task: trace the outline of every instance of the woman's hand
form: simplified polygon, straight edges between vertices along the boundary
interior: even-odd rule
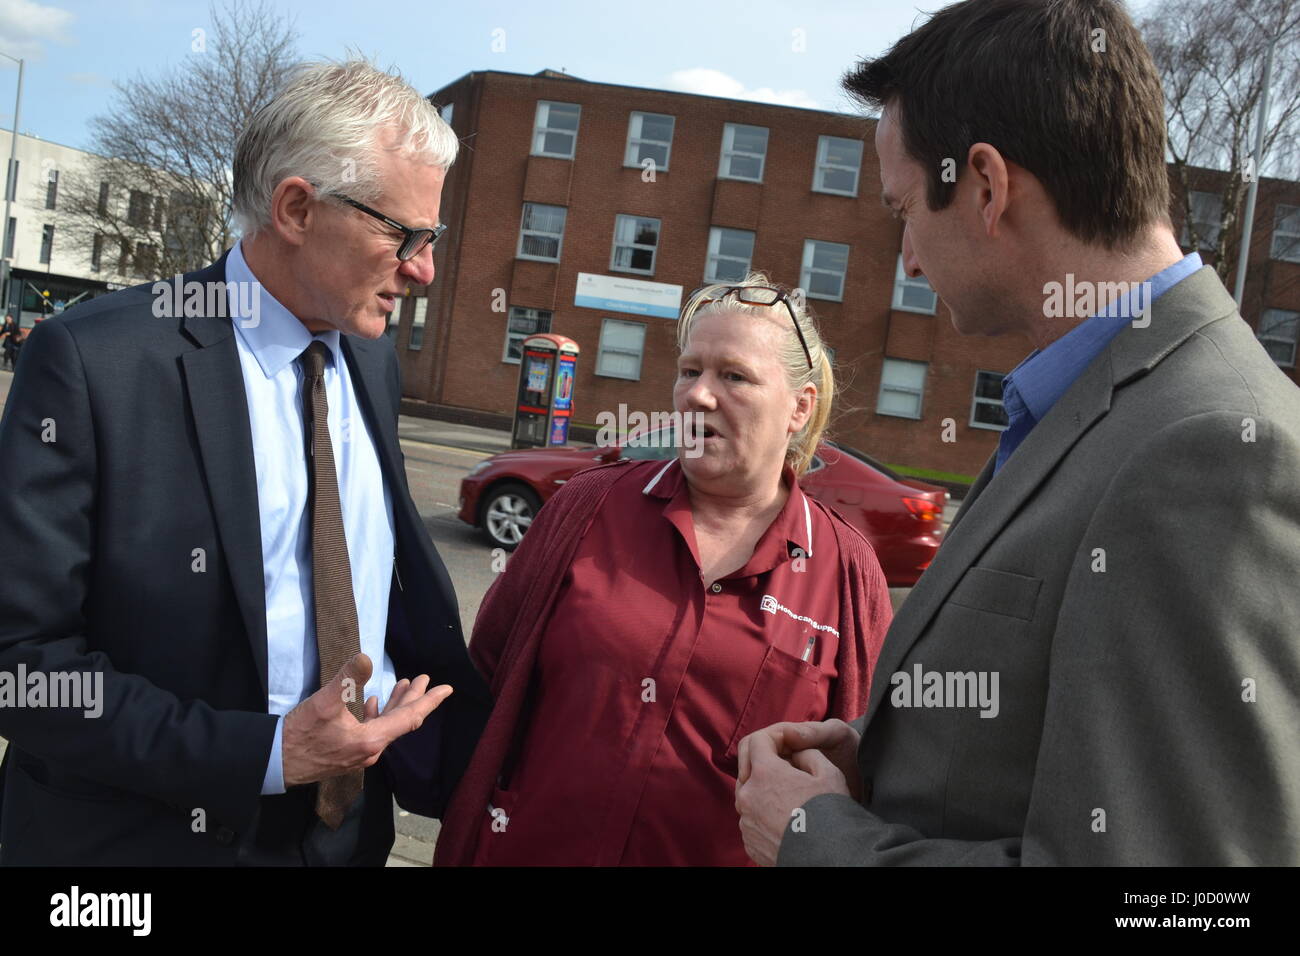
[[[738,785],[744,784],[750,775],[751,765],[749,746],[753,737],[763,735],[769,738],[780,756],[789,759],[794,753],[805,750],[819,750],[843,775],[852,797],[860,803],[862,798],[861,779],[857,756],[861,736],[850,724],[838,719],[816,722],[784,722],[771,725],[742,739],[738,748]]]

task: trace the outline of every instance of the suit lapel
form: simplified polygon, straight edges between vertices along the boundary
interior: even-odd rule
[[[932,563],[901,607],[889,631],[876,669],[879,675],[893,674],[963,575],[1080,438],[1110,408],[1110,364],[1106,355],[1099,356],[1032,431],[999,471],[992,475],[992,459],[986,466],[972,499],[967,501]],[[873,714],[889,684],[886,680],[873,680],[867,719]]]
[[[200,348],[182,354],[181,361],[206,481],[236,599],[243,619],[264,698],[268,689],[265,596],[257,486],[248,407],[232,321],[225,316],[185,316],[182,329]],[[200,272],[186,275],[184,280],[204,283],[225,280],[225,256],[220,261]]]
[[[347,335],[340,335],[341,347],[348,365],[354,391],[379,455],[382,472],[392,491],[392,499],[396,507],[401,497],[397,492],[402,486],[400,479],[400,451],[397,445],[394,410],[383,382],[384,364],[376,345],[387,347],[387,340],[370,341]]]
[[[986,465],[932,563],[898,611],[882,649],[875,673],[888,676],[896,671],[960,579],[1047,478],[1073,446],[1109,410],[1114,390],[1134,377],[1144,374],[1203,326],[1236,310],[1213,270],[1206,266],[1169,290],[1152,306],[1150,326],[1125,329],[1092,361],[1040,423],[1036,425],[998,473],[993,475],[993,458]],[[888,678],[873,680],[867,716],[868,723],[889,687]]]

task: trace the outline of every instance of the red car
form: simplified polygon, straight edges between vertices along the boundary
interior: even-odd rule
[[[898,475],[861,452],[824,441],[800,483],[806,493],[835,509],[872,542],[890,587],[911,587],[930,563],[941,541],[943,514],[949,495],[945,489]],[[461,482],[459,519],[482,529],[493,545],[510,551],[517,546],[538,510],[560,486],[581,469],[623,458],[664,460],[677,456],[670,442],[657,442],[652,431],[614,447],[583,445],[515,450],[494,455],[477,464]]]

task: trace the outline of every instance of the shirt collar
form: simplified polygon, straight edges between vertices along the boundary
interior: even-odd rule
[[[783,465],[782,480],[791,490],[782,509],[756,545],[753,556],[742,571],[754,574],[774,566],[780,557],[813,557],[812,506],[796,478],[793,467],[788,464]],[[644,495],[666,501],[665,516],[677,526],[694,553],[695,549],[693,523],[684,524],[683,519],[691,513],[688,487],[678,459],[673,458],[656,471],[641,491]],[[767,564],[767,568],[750,567],[761,561]],[[803,555],[794,554],[797,548]],[[688,526],[691,534],[685,533]]]
[[[314,334],[258,282],[242,254],[241,242],[236,242],[229,253],[226,263],[226,279],[230,312],[234,326],[269,380],[297,359],[313,340],[324,341],[330,350],[335,368],[339,367],[341,359],[340,332],[336,329]],[[252,288],[258,297],[258,312],[255,321],[240,308],[239,283],[252,283]]]
[[[1146,293],[1135,290],[1130,295],[1120,297],[1043,349],[1034,351],[1003,379],[1003,399],[1009,417],[1016,418],[1018,412],[1028,411],[1035,421],[1041,421],[1069,387],[1114,337],[1126,327],[1144,304]],[[1147,280],[1149,291],[1147,306],[1170,288],[1203,267],[1198,253],[1193,252]]]

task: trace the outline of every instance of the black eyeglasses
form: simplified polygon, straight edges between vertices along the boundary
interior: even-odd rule
[[[689,295],[683,314],[708,302],[718,301],[735,292],[737,301],[749,305],[772,306],[778,303],[784,303],[789,313],[797,335],[806,357],[809,368],[813,368],[810,352],[788,292],[777,287],[764,285],[739,285],[735,286],[715,285],[707,285],[697,289]]]
[[[335,193],[331,195],[345,203],[381,221],[403,234],[404,238],[397,251],[397,258],[401,261],[408,261],[421,252],[426,246],[435,247],[438,240],[447,228],[446,224],[440,224],[434,228],[412,229],[368,206],[347,196]]]

